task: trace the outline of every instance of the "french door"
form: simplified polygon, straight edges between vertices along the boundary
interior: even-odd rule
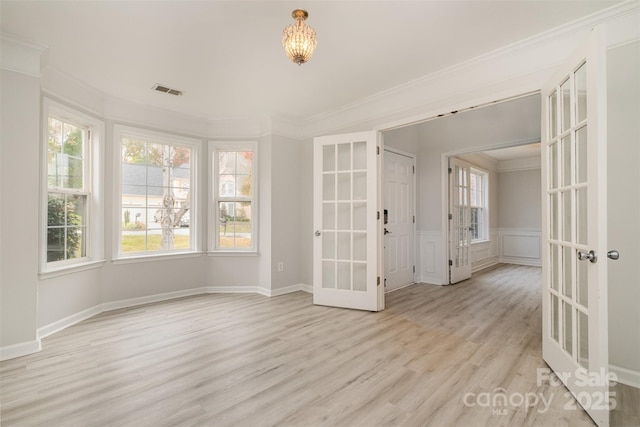
[[[595,28],[585,43],[559,68],[556,75],[542,88],[543,225],[543,358],[598,425],[607,426],[609,421],[608,407],[610,403],[606,375],[608,371],[606,205],[606,61],[603,29]],[[592,381],[584,381],[587,372]]]
[[[314,304],[374,311],[384,309],[384,294],[378,269],[379,239],[378,172],[379,168],[377,132],[367,132],[326,136],[314,138],[314,196],[313,295]]]
[[[471,262],[470,257],[471,237],[470,175],[471,165],[453,156],[449,161],[449,273],[449,285],[471,278]]]

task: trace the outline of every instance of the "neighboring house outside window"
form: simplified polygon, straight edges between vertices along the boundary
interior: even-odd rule
[[[470,228],[472,241],[483,241],[489,239],[488,232],[488,173],[471,167],[470,176],[470,190],[471,224]]]
[[[257,246],[257,199],[256,188],[257,144],[253,142],[239,142],[237,143],[211,143],[210,155],[212,182],[211,220],[213,232],[210,237],[210,250],[221,252],[231,251],[238,252],[257,252]]]
[[[199,141],[181,137],[137,129],[117,126],[116,131],[119,159],[119,182],[117,193],[119,209],[117,213],[118,242],[116,257],[187,252],[196,250],[195,216],[191,213],[195,210],[196,193],[195,188],[195,168]]]
[[[102,183],[100,178],[101,142],[104,132],[104,124],[96,119],[45,98],[43,108],[46,161],[46,193],[43,197],[43,208],[46,212],[45,238],[43,240],[42,260],[40,269],[42,273],[73,267],[103,259],[102,194]]]

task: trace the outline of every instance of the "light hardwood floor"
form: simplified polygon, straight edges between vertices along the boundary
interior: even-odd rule
[[[379,314],[311,305],[312,295],[301,292],[270,298],[257,295],[219,294],[197,296],[104,313],[44,339],[42,352],[0,363],[1,425],[88,426],[365,426],[390,425],[417,426],[524,425],[593,426],[591,419],[581,410],[566,410],[566,388],[537,383],[536,368],[546,368],[541,356],[540,268],[502,265],[474,275],[473,279],[453,286],[415,285],[387,294],[387,309]],[[528,409],[517,404],[525,393],[540,394],[552,402],[547,410],[542,402]],[[505,406],[481,406],[483,397],[494,397],[502,392],[512,401]]]

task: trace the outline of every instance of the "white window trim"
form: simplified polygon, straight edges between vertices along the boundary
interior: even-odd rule
[[[162,132],[121,125],[114,125],[114,180],[113,203],[113,234],[112,238],[113,246],[112,261],[116,264],[124,260],[134,260],[138,262],[150,261],[154,258],[161,258],[166,259],[171,256],[199,254],[200,240],[199,236],[200,232],[199,207],[199,165],[202,149],[202,141],[193,138]],[[123,137],[130,137],[189,147],[192,151],[190,170],[191,205],[190,209],[190,249],[178,249],[171,251],[144,253],[138,252],[129,254],[121,252],[121,224],[120,217],[122,209],[122,162],[121,157]]]
[[[483,231],[484,237],[476,239],[472,239],[471,244],[476,244],[488,242],[490,241],[489,230],[489,182],[490,176],[489,171],[476,166],[471,166],[470,173],[481,174],[485,177],[483,184],[483,205],[482,207],[485,213],[485,220],[483,224]],[[470,205],[470,209],[477,206]]]
[[[258,242],[259,230],[259,191],[258,182],[259,170],[258,166],[259,162],[258,144],[257,141],[235,141],[231,142],[209,141],[208,148],[209,176],[210,176],[209,183],[212,186],[207,198],[208,214],[208,253],[209,256],[249,255],[257,255],[259,246]],[[214,163],[214,155],[220,150],[227,150],[238,151],[249,150],[253,151],[252,199],[252,247],[245,249],[239,248],[233,249],[216,247],[217,239],[217,219],[218,215],[217,202],[218,178],[216,161]]]
[[[42,131],[41,135],[42,151],[40,166],[41,173],[40,210],[40,265],[39,271],[41,279],[59,275],[66,271],[81,271],[85,269],[100,267],[104,261],[104,155],[105,125],[103,121],[43,96],[42,105]],[[48,131],[48,120],[51,115],[63,120],[89,128],[91,132],[91,137],[87,144],[87,152],[85,158],[85,180],[89,195],[87,210],[88,216],[87,220],[86,255],[81,258],[52,262],[47,262],[47,231],[48,209],[48,143],[47,139]]]

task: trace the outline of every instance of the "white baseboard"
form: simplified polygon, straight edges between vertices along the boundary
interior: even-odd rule
[[[313,285],[301,284],[301,290],[305,292],[313,294]]]
[[[640,388],[640,372],[617,366],[612,364],[609,367],[610,372],[614,373],[617,377],[617,382],[630,386],[637,388]]]
[[[158,302],[184,297],[208,293],[208,288],[203,287],[201,288],[197,288],[151,295],[142,297],[133,298],[102,303],[100,312],[110,311],[120,309]]]
[[[303,290],[303,284],[294,284],[296,285],[291,285],[287,287],[282,288],[278,288],[270,291],[269,295],[266,295],[271,297],[278,296]]]
[[[480,261],[473,263],[472,264],[472,273],[474,273],[481,270],[498,264],[499,260],[497,256],[493,256],[484,259]]]
[[[201,293],[256,293],[267,296],[266,294],[268,290],[257,286],[210,286],[205,288],[204,287],[205,291]]]
[[[98,305],[51,323],[37,330],[38,338],[41,339],[45,338],[68,327],[94,316],[104,311],[102,303]]]
[[[3,361],[38,352],[42,350],[40,338],[36,340],[15,344],[3,347],[0,347],[0,361]]]
[[[517,258],[512,257],[508,258],[500,258],[498,263],[512,264],[530,266],[541,267],[541,260],[539,259],[527,258]]]

